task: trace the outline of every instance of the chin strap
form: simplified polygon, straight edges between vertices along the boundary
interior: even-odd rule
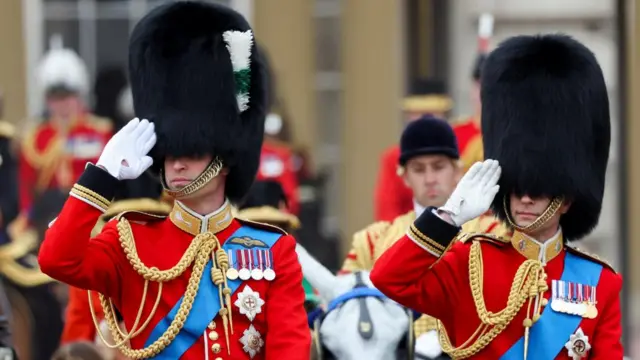
[[[215,157],[203,172],[193,181],[179,190],[171,190],[166,183],[166,181],[163,168],[160,173],[160,177],[163,188],[168,195],[175,199],[181,199],[193,194],[204,187],[208,183],[219,174],[223,167],[223,162],[219,157]]]
[[[520,226],[516,224],[511,215],[507,200],[506,194],[503,200],[503,205],[505,213],[506,218],[510,226],[517,230],[522,232],[528,234],[538,229],[546,223],[550,219],[555,215],[562,205],[564,201],[564,197],[554,197],[543,213],[534,221],[530,224],[526,226]]]

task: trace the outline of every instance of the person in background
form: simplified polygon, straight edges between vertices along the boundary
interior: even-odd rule
[[[284,122],[282,116],[274,112],[270,112],[265,119],[265,136],[261,152],[260,165],[256,179],[259,180],[274,180],[280,183],[286,196],[289,210],[292,214],[299,214],[299,198],[298,189],[299,185],[294,162],[294,154],[290,146],[278,138],[284,126]]]
[[[391,221],[397,217],[410,211],[413,207],[413,195],[411,189],[407,187],[398,173],[398,162],[400,155],[400,148],[398,144],[394,144],[384,151],[381,157],[375,188],[374,201],[375,221]],[[403,101],[404,122],[408,123],[419,118],[423,115],[428,114],[442,119],[446,119],[445,115],[450,111],[453,105],[452,99],[446,94],[444,84],[436,80],[416,80],[411,85],[409,95]]]
[[[19,159],[20,205],[20,218],[23,230],[33,226],[41,240],[49,223],[61,209],[69,191],[84,169],[87,162],[95,162],[112,134],[113,126],[111,120],[95,116],[88,110],[84,99],[88,96],[89,86],[89,76],[86,66],[82,60],[73,50],[63,47],[61,38],[55,35],[51,40],[51,46],[39,65],[38,76],[40,86],[46,100],[46,111],[43,118],[35,120],[22,138]]]

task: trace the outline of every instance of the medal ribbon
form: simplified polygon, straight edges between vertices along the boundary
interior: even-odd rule
[[[531,327],[529,339],[528,359],[554,360],[564,348],[566,341],[576,330],[582,321],[582,317],[553,311],[551,306],[546,306],[539,320]],[[599,264],[567,252],[564,261],[564,269],[560,280],[565,283],[581,283],[595,288],[598,285],[603,266]],[[520,359],[524,351],[524,336],[522,336],[510,349],[501,356],[499,360]]]
[[[174,339],[162,352],[151,359],[160,360],[171,360],[180,359],[203,335],[209,323],[218,316],[221,306],[218,293],[218,287],[214,285],[211,276],[212,261],[210,260],[203,272],[198,291],[195,297],[192,308],[181,330]],[[281,234],[267,231],[246,226],[242,226],[231,235],[230,239],[236,237],[242,238],[247,237],[261,240],[269,249],[281,238]],[[168,328],[174,319],[183,300],[182,296],[166,316],[158,322],[145,342],[144,347],[148,347],[159,338]],[[222,247],[227,252],[244,249],[243,245],[233,243],[226,240]],[[232,295],[244,283],[241,279],[228,281],[227,283]]]

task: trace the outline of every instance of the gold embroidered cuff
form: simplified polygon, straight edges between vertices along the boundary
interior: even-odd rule
[[[96,192],[81,185],[75,184],[71,190],[71,195],[91,204],[96,206],[104,211],[108,209],[111,202]]]
[[[427,248],[431,251],[435,253],[439,256],[443,254],[446,247],[419,231],[413,223],[409,228],[408,233],[410,237],[421,245]]]

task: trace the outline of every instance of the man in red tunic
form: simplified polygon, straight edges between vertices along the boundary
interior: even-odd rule
[[[484,150],[488,160],[471,167],[443,207],[428,209],[415,221],[406,234],[378,259],[371,274],[373,284],[393,300],[439,319],[440,338],[444,351],[456,359],[622,359],[620,296],[623,278],[605,263],[566,244],[584,238],[597,224],[602,206],[610,142],[610,125],[607,89],[602,72],[593,53],[574,39],[563,35],[515,36],[506,40],[485,61],[482,85]],[[460,232],[461,225],[487,211],[489,207],[515,230],[510,238]]]
[[[49,51],[43,59],[38,70],[39,81],[46,100],[46,110],[44,119],[37,119],[32,128],[28,129],[22,141],[19,157],[20,221],[37,229],[41,236],[47,225],[59,211],[71,188],[81,175],[87,161],[95,162],[112,134],[112,124],[110,120],[93,115],[87,109],[83,100],[88,90],[88,74],[85,64],[73,50],[62,47],[61,43],[54,38]]]
[[[170,2],[153,10],[136,25],[130,41],[130,78],[136,114],[152,121],[133,119],[109,141],[96,165],[89,164],[73,189],[58,218],[52,224],[40,249],[39,262],[43,271],[57,280],[102,294],[102,307],[113,337],[123,354],[129,358],[182,359],[308,359],[310,355],[310,335],[305,312],[301,270],[295,250],[295,239],[277,228],[234,218],[231,204],[241,200],[253,182],[258,168],[264,128],[265,109],[264,68],[255,50],[252,31],[243,16],[228,8],[217,4],[194,2]],[[122,213],[106,224],[100,234],[91,239],[90,233],[98,218],[108,206],[122,180],[138,178],[148,167],[159,175],[165,190],[175,198],[174,207],[168,217],[135,212]],[[118,332],[112,304],[122,316],[128,336]]]
[[[376,186],[374,204],[376,221],[392,221],[397,217],[404,214],[413,209],[413,193],[398,174],[400,154],[399,144],[395,144],[383,152],[381,157]],[[414,121],[424,115],[429,114],[439,118],[446,119],[445,114],[452,109],[452,100],[445,93],[443,83],[433,80],[416,80],[411,84],[410,95],[403,100],[403,110],[406,122]]]
[[[294,154],[289,145],[278,139],[277,135],[284,124],[280,115],[276,113],[271,113],[267,115],[265,122],[265,136],[261,153],[260,167],[256,179],[260,181],[265,180],[274,180],[280,183],[287,199],[288,209],[292,214],[299,215],[298,179],[295,169],[294,158]]]

